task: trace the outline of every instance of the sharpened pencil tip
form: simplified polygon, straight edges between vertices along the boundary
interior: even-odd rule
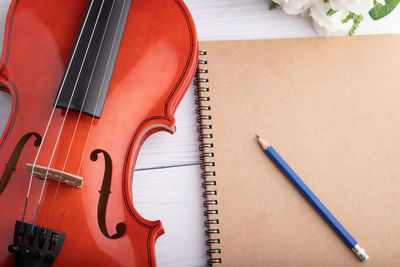
[[[263,149],[263,150],[267,149],[267,144],[261,137],[256,134],[255,136],[256,136],[258,142]]]

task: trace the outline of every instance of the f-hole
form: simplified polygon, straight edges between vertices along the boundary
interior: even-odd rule
[[[126,225],[123,223],[118,223],[116,226],[116,233],[110,236],[107,230],[106,224],[105,222],[106,218],[105,217],[108,200],[110,193],[111,195],[110,187],[111,189],[112,167],[112,162],[111,158],[108,153],[101,149],[97,149],[91,153],[90,158],[93,161],[97,161],[98,157],[98,154],[102,153],[104,157],[105,163],[105,168],[103,180],[100,192],[99,190],[100,195],[98,205],[98,214],[97,212],[98,224],[100,230],[104,236],[110,239],[117,239],[123,236],[126,230]]]
[[[21,153],[25,145],[29,139],[33,136],[36,138],[34,145],[37,147],[39,147],[42,141],[42,140],[41,136],[37,133],[32,132],[23,136],[18,143],[15,148],[7,164],[4,172],[0,181],[0,195],[2,194],[6,187],[7,186],[12,174],[15,170],[15,167],[17,163]]]

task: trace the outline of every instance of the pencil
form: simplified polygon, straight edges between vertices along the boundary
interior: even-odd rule
[[[265,141],[257,135],[256,136],[257,140],[264,151],[270,158],[289,179],[314,207],[322,216],[335,231],[343,240],[346,244],[358,257],[362,261],[366,261],[369,257],[364,250],[347,231],[325,206],[300,178],[291,168],[280,156],[271,145],[267,145]]]

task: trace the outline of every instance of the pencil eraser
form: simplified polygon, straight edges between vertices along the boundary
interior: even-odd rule
[[[352,248],[353,251],[358,257],[362,262],[363,260],[363,262],[368,260],[369,258],[369,256],[368,256],[363,248],[357,244]]]

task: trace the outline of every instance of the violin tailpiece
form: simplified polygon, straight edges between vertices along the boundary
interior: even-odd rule
[[[62,247],[67,234],[65,233],[37,226],[32,227],[32,224],[16,221],[14,232],[14,240],[13,244],[9,245],[8,250],[9,252],[14,254],[15,264],[16,267],[50,267],[57,257]]]

